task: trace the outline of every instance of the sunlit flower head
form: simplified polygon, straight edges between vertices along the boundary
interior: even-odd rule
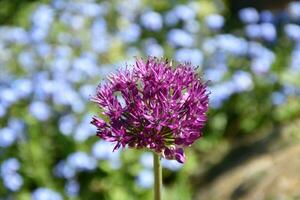
[[[142,149],[143,148],[151,150],[159,154],[168,159],[175,159],[179,162],[183,163],[185,159],[183,148],[192,145],[194,141],[202,136],[202,129],[207,119],[206,114],[208,107],[208,93],[205,85],[193,67],[187,63],[174,65],[166,60],[149,57],[146,61],[141,59],[137,59],[132,69],[126,69],[110,76],[107,82],[98,86],[96,93],[91,100],[100,106],[102,113],[101,118],[95,116],[90,122],[97,127],[97,136],[107,141],[116,143],[115,148],[126,147]]]

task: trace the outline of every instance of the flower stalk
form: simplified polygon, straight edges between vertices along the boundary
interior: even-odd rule
[[[162,171],[160,155],[154,152],[153,155],[154,174],[154,200],[162,200]]]

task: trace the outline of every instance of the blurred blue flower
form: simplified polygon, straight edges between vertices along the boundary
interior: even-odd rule
[[[204,39],[204,40],[202,44],[202,47],[203,51],[209,54],[213,54],[217,49],[217,40],[214,38],[208,38]]]
[[[292,2],[291,1],[288,5],[288,13],[291,18],[295,20],[299,20],[300,18],[300,2],[296,1]]]
[[[87,85],[82,85],[79,90],[79,92],[81,96],[82,97],[87,100],[90,99],[91,95],[94,95],[95,91],[95,90],[94,86],[90,84],[91,85],[85,84]]]
[[[75,95],[73,89],[71,85],[68,81],[60,79],[59,79],[54,82],[56,87],[57,86],[58,86],[53,94],[53,100],[55,104],[60,105],[69,105],[72,100],[72,99]]]
[[[0,27],[0,41],[2,41],[8,43],[19,44],[23,45],[28,43],[29,41],[27,32],[22,28],[20,27]]]
[[[50,26],[52,24],[54,17],[54,13],[53,9],[50,6],[46,5],[40,5],[33,13],[31,17],[31,20],[33,24],[29,32],[29,34],[31,38],[34,42],[39,42],[43,40],[47,37]]]
[[[29,107],[29,111],[32,115],[34,117],[38,120],[40,121],[44,121],[48,120],[51,115],[51,109],[45,102],[41,101],[35,101],[31,103]]]
[[[209,69],[211,68],[215,68],[220,70],[221,71],[226,71],[228,70],[227,66],[228,60],[229,55],[228,52],[218,49],[209,56],[211,57],[208,57],[205,63],[205,68]]]
[[[73,136],[76,141],[79,142],[83,142],[89,138],[89,137],[94,136],[95,136],[95,131],[94,127],[91,126],[90,123],[80,123],[76,128]]]
[[[162,47],[158,44],[152,43],[154,44],[148,44],[150,45],[146,47],[146,54],[149,55],[158,57],[162,57],[164,55],[164,51]]]
[[[4,186],[8,189],[12,191],[16,191],[20,189],[20,188],[23,184],[23,178],[16,172],[19,170],[20,166],[20,162],[15,158],[8,158],[7,160],[3,161],[3,163],[1,165],[0,173],[2,177]],[[1,136],[1,132],[0,134]],[[0,140],[1,142],[1,138]]]
[[[139,38],[141,34],[141,27],[140,29],[139,25],[133,23],[131,24],[120,31],[119,36],[122,40],[129,43],[134,42],[136,42]]]
[[[153,11],[148,11],[144,13],[143,13],[141,17],[141,22],[144,27],[152,31],[158,31],[162,28],[163,24],[162,16],[158,13]]]
[[[101,140],[97,141],[92,147],[91,154],[92,152],[93,157],[99,160],[108,160],[108,161],[110,165],[113,169],[117,169],[121,167],[120,154],[120,150],[113,152],[114,145],[105,141]]]
[[[123,1],[119,1],[117,5],[116,4],[117,10],[118,12],[127,19],[129,19],[131,21],[135,20],[137,13],[138,13],[142,10],[143,2],[139,0],[121,0]],[[108,10],[107,8],[106,10]]]
[[[103,160],[107,160],[117,154],[113,153],[113,148],[114,148],[113,144],[107,142],[102,140],[98,140],[93,146],[92,149],[92,154],[96,159]],[[118,150],[117,152],[119,152]]]
[[[52,60],[49,62],[51,67],[51,71],[53,72],[53,76],[54,80],[56,78],[60,78],[65,75],[62,74],[67,72],[67,71],[70,67],[70,59],[65,58],[61,58],[57,57],[57,58]]]
[[[63,200],[62,196],[58,193],[48,188],[44,188],[42,187],[37,189],[32,193],[31,200]]]
[[[223,27],[224,23],[224,17],[218,14],[212,14],[210,15],[205,18],[205,22],[208,27],[213,30],[219,30]]]
[[[17,173],[13,173],[11,174],[7,174],[4,176],[3,177],[3,182],[5,187],[10,190],[14,192],[19,190],[23,184],[23,180],[22,176]]]
[[[299,90],[298,87],[295,86],[291,84],[287,83],[286,82],[283,86],[283,93],[287,96],[293,96],[297,94],[297,90]]]
[[[162,57],[164,54],[164,49],[157,43],[155,39],[148,39],[144,44],[145,53],[150,56]]]
[[[189,47],[193,46],[194,42],[194,39],[192,35],[185,31],[180,29],[173,29],[171,30],[170,30],[167,37],[168,41],[171,45],[176,47],[178,46],[185,47]]]
[[[183,166],[184,165],[180,163],[175,160],[172,160],[162,159],[162,167],[172,171],[176,171],[180,170]]]
[[[75,59],[73,63],[73,66],[75,70],[79,70],[84,73],[90,76],[94,76],[93,75],[98,73],[98,68],[96,59],[94,55],[89,53],[86,53],[81,56]]]
[[[218,82],[222,80],[224,76],[227,71],[227,69],[225,68],[207,68],[209,69],[205,69],[204,74],[205,74],[205,78],[208,80],[214,82],[212,83]]]
[[[167,25],[172,26],[176,25],[179,21],[179,19],[176,14],[172,9],[171,11],[167,12],[164,16],[164,20]]]
[[[182,20],[187,21],[194,19],[196,16],[196,14],[194,10],[190,7],[186,5],[176,5],[176,6],[173,10],[174,14],[178,17],[177,18]]]
[[[210,99],[210,106],[217,109],[218,108],[220,108],[223,104],[223,102],[229,98],[235,91],[235,87],[234,83],[230,81],[226,81],[218,84],[212,85],[214,86],[209,87],[210,92],[211,90]]]
[[[216,36],[216,44],[220,49],[233,55],[238,55],[238,56],[246,54],[248,45],[247,41],[243,38],[237,37],[233,35],[229,34],[220,34]]]
[[[241,92],[251,90],[253,87],[253,83],[252,79],[251,74],[245,71],[239,70],[233,73],[232,79],[234,86],[236,92]]]
[[[60,17],[60,20],[69,27],[73,30],[78,30],[83,29],[83,28],[85,24],[86,18],[84,16],[80,15],[72,14],[68,12],[64,12]]]
[[[286,95],[283,94],[285,93],[279,92],[273,92],[271,96],[272,101],[273,105],[281,105],[286,102],[286,97],[287,99]]]
[[[9,174],[15,174],[20,168],[20,162],[15,158],[9,158],[5,160],[4,160],[1,165],[0,172],[1,176],[3,177]]]
[[[94,51],[101,54],[107,52],[109,50],[110,46],[111,38],[106,34],[105,34],[100,37],[101,36],[93,36],[91,41],[91,45]]]
[[[71,56],[73,52],[71,51],[73,51],[71,47],[66,45],[59,45],[55,47],[54,52],[54,56],[56,57],[63,58],[67,58]]]
[[[32,79],[35,84],[33,85],[34,87],[34,92],[35,98],[41,100],[45,100],[48,96],[53,88],[53,81],[52,83],[49,79],[49,73],[46,71],[36,71]]]
[[[260,75],[264,74],[269,71],[270,68],[272,63],[270,60],[263,57],[259,58],[256,58],[251,61],[251,69],[255,74]]]
[[[62,105],[71,106],[73,112],[80,113],[85,109],[85,105],[79,94],[71,88],[69,87],[71,87],[67,82],[65,85],[64,81],[57,81],[56,84],[58,87],[53,95],[53,99],[54,103],[58,105]],[[58,84],[61,83],[63,84]]]
[[[54,12],[52,8],[50,6],[46,5],[40,5],[40,6],[36,8],[31,17],[32,23],[36,26],[44,28],[48,28],[49,26],[53,21],[54,16]]]
[[[48,29],[43,29],[39,27],[32,27],[30,31],[29,29],[29,35],[31,40],[34,42],[39,43],[37,42],[42,42],[47,37],[48,33]]]
[[[256,24],[249,24],[245,26],[245,32],[246,36],[252,39],[256,38],[260,38],[262,34],[261,27],[260,25]]]
[[[294,48],[293,50],[296,51],[300,51],[300,43],[295,43]]]
[[[91,28],[91,45],[94,51],[98,53],[103,53],[107,51],[110,47],[110,38],[107,34],[106,32],[107,28],[106,22],[103,18],[99,17],[94,20],[92,25]]]
[[[132,58],[136,56],[139,57],[141,57],[141,54],[140,49],[139,49],[135,46],[129,46],[126,50],[126,52],[125,53],[127,58]],[[106,75],[102,76],[105,77],[105,76]]]
[[[12,117],[10,119],[9,117],[8,124],[8,128],[9,128],[15,132],[17,136],[17,138],[22,139],[26,138],[25,137],[24,133],[25,129],[25,122],[21,119],[16,118]]]
[[[32,93],[33,89],[32,83],[31,80],[24,78],[19,78],[21,79],[17,79],[12,82],[12,87],[16,92],[16,93],[19,98],[26,98]]]
[[[248,8],[244,8],[239,11],[239,16],[242,22],[247,23],[254,23],[258,22],[259,18],[259,14],[255,8],[250,7]]]
[[[42,42],[37,44],[36,43],[35,48],[37,52],[40,57],[44,58],[50,55],[52,52],[51,46],[47,43],[46,42]]]
[[[276,28],[273,24],[269,23],[262,23],[261,26],[261,35],[263,39],[269,42],[271,42],[275,40],[277,36],[277,33]]]
[[[120,169],[120,168],[122,165],[121,161],[119,157],[113,157],[113,159],[108,160],[109,164],[112,169]]]
[[[79,152],[75,152],[69,155],[67,159],[67,163],[77,171],[90,171],[96,169],[97,165],[97,161],[92,157],[86,153],[85,152],[77,151]]]
[[[93,114],[89,113],[86,113],[86,114],[82,116],[81,123],[79,123],[77,127],[81,127],[86,129],[85,133],[90,135],[89,136],[93,135],[94,137],[95,133],[95,127],[93,127],[90,123],[90,118],[92,118]]]
[[[74,68],[69,71],[68,72],[65,78],[67,78],[65,79],[71,83],[66,83],[66,85],[69,84],[68,89],[69,87],[69,93],[73,93],[72,85],[72,84],[77,83],[83,82],[87,77],[87,75],[80,70],[76,69],[74,69]],[[71,94],[73,95],[75,94]]]
[[[105,64],[107,65],[101,65],[100,69],[99,67],[99,73],[102,74],[100,75],[104,77],[109,75],[114,72],[115,69],[116,71],[115,65]]]
[[[24,52],[20,52],[20,54],[18,56],[18,61],[21,66],[28,70],[34,70],[37,65],[36,58],[35,54],[31,51],[22,51]]]
[[[74,197],[78,195],[80,188],[80,187],[79,183],[75,180],[68,180],[66,184],[65,183],[65,187],[64,189],[66,194],[71,197]]]
[[[59,121],[59,129],[62,134],[66,135],[70,135],[72,133],[77,122],[77,121],[74,115],[68,114],[70,115],[65,115],[60,118]]]
[[[4,147],[5,148],[10,146],[16,141],[17,137],[17,133],[12,129],[8,127],[0,129],[0,147]]]
[[[189,32],[192,33],[197,33],[200,29],[200,23],[196,20],[187,20],[189,21],[185,21],[184,25],[184,29]]]
[[[274,14],[269,10],[263,10],[262,12],[261,10],[260,17],[260,18],[262,22],[266,22],[270,23],[274,22]]]
[[[269,71],[270,68],[275,59],[275,54],[271,51],[263,46],[259,43],[255,42],[250,42],[249,45],[249,54],[252,59],[251,62],[251,69],[254,73],[259,75],[264,74]]]
[[[56,82],[47,78],[44,78],[42,75],[39,80],[37,75],[36,77],[35,75],[36,80],[35,83],[39,83],[34,85],[35,86],[34,90],[35,98],[39,100],[44,100],[52,94],[53,94],[56,89]],[[46,73],[45,75],[47,75]]]
[[[0,99],[0,103],[1,101],[3,105],[8,106],[9,106],[13,104],[19,100],[18,96],[16,92],[13,88],[1,88],[0,86],[0,92],[1,94]]]
[[[76,174],[76,169],[67,162],[63,160],[61,161],[55,166],[54,171],[54,175],[58,177],[63,178],[69,179],[74,177]]]
[[[77,46],[76,45],[72,43],[72,39],[73,39],[71,34],[67,32],[58,32],[56,38],[56,39],[60,45],[67,45],[71,47],[73,46]]]
[[[66,1],[56,0],[52,0],[51,3],[54,8],[58,10],[61,9],[66,8],[64,7],[68,4],[67,3]]]
[[[83,15],[89,17],[96,17],[99,15],[103,15],[106,13],[106,9],[104,5],[103,4],[99,4],[94,2],[74,2],[74,1],[68,4],[69,6],[68,8],[72,11]]]
[[[264,54],[264,53],[268,51],[269,50],[265,48],[267,47],[265,47],[260,43],[252,41],[250,43],[249,41],[248,48],[248,53],[250,57],[251,58],[255,58],[259,57]]]
[[[152,187],[154,183],[154,179],[152,170],[147,169],[143,169],[145,170],[140,171],[137,177],[136,181],[137,185],[143,188],[150,188]]]
[[[196,66],[201,66],[203,61],[203,55],[201,51],[197,49],[193,49],[181,48],[183,49],[178,49],[175,54],[175,59],[180,62],[189,62],[193,65]]]
[[[153,168],[153,154],[149,152],[145,152],[147,153],[143,153],[141,156],[139,161],[144,168],[151,169]]]
[[[292,40],[298,42],[300,41],[300,26],[296,24],[287,24],[284,26],[284,30],[287,36]]]

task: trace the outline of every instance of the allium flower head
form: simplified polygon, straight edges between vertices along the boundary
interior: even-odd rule
[[[208,108],[208,93],[204,84],[190,64],[186,63],[175,66],[165,60],[150,57],[145,61],[141,59],[137,59],[132,70],[126,69],[110,76],[107,83],[98,86],[96,94],[91,100],[99,105],[103,113],[105,120],[94,116],[91,123],[97,127],[97,136],[107,141],[116,143],[114,150],[121,147],[139,148],[144,148],[152,150],[168,159],[175,159],[182,164],[185,160],[183,148],[191,145],[194,141],[202,136],[201,130],[205,123],[207,118],[205,114]]]

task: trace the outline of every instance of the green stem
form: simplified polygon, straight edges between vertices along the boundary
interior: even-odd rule
[[[154,200],[162,200],[162,182],[162,169],[160,160],[160,156],[156,153],[154,151],[153,155],[154,173]]]

